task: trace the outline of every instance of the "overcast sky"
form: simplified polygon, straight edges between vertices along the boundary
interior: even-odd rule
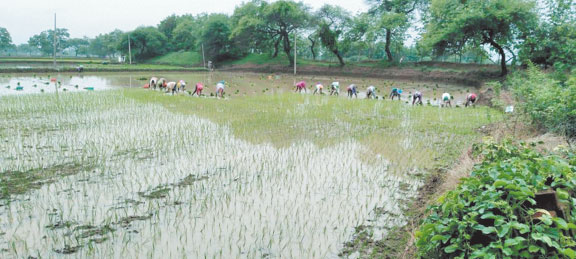
[[[117,28],[124,31],[132,30],[141,25],[156,25],[163,19],[172,14],[187,14],[212,13],[216,12],[231,14],[236,6],[241,4],[244,0],[166,0],[156,1],[134,0],[1,0],[3,13],[0,17],[0,27],[5,27],[10,33],[15,44],[26,43],[30,37],[43,31],[53,28],[54,13],[57,13],[57,27],[62,28],[67,28],[73,38],[86,36],[93,37],[101,33],[107,33]],[[316,9],[326,3],[342,6],[353,13],[364,11],[368,8],[363,0],[304,0],[302,1]]]

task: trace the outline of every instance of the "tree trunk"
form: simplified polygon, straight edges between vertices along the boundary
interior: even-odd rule
[[[393,57],[391,51],[390,52],[391,39],[391,35],[392,33],[390,29],[386,29],[386,36],[385,51],[387,55],[388,61],[393,61]]]
[[[504,49],[497,43],[493,40],[491,38],[490,43],[499,53],[501,57],[500,66],[501,64],[501,75],[502,77],[506,76],[508,72],[507,70],[506,59],[506,55]]]
[[[335,54],[339,61],[341,67],[345,66],[344,60],[343,59],[338,50],[337,49],[335,50],[331,51]]]
[[[283,44],[284,50],[290,63],[290,67],[294,65],[294,61],[291,54],[291,49],[290,38],[287,32],[285,32],[282,34],[283,42],[284,40]]]
[[[279,50],[279,44],[282,39],[282,36],[279,36],[279,37],[276,41],[274,45],[274,52],[272,56],[274,58],[276,58],[278,56]]]
[[[492,33],[487,35],[485,34],[483,35],[484,39],[484,43],[488,43],[497,50],[501,58],[500,64],[501,66],[501,75],[502,77],[506,76],[508,72],[506,64],[506,55],[504,50],[502,46],[501,46],[495,41],[494,41]]]
[[[308,39],[310,40],[311,44],[310,48],[313,58],[313,60],[316,60],[316,53],[314,47],[315,49],[315,45],[316,41],[315,42],[311,36],[309,36]]]

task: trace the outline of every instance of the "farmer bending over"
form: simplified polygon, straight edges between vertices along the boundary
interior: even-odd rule
[[[306,93],[306,83],[305,81],[301,81],[296,84],[296,88],[295,92],[297,92],[301,93],[303,89]]]
[[[442,105],[444,106],[448,106],[452,107],[451,104],[451,95],[448,93],[444,93],[442,96]]]
[[[417,90],[414,94],[412,100],[413,98],[412,105],[423,105],[422,98],[422,93],[418,91]]]
[[[315,91],[313,93],[314,96],[318,91],[319,94],[323,94],[323,86],[319,81],[316,85]]]
[[[200,82],[195,85],[195,89],[192,95],[193,97],[195,93],[196,94],[199,96],[200,96],[204,87],[202,83]]]
[[[479,99],[478,98],[476,94],[475,93],[471,93],[467,96],[466,100],[465,107],[468,107],[470,105],[474,107],[475,102]]]
[[[401,96],[402,90],[397,88],[393,88],[391,92],[389,97],[390,97],[393,101],[395,97],[398,97],[398,100],[401,100]]]
[[[370,86],[367,88],[367,92],[366,94],[367,98],[371,98],[372,99],[376,98],[376,92],[375,94],[376,89],[375,86]]]
[[[216,86],[216,97],[218,97],[223,98],[224,94],[225,85],[225,81],[221,80],[223,81],[218,82],[218,84]]]
[[[330,95],[339,95],[340,90],[339,89],[339,82],[334,82],[331,84],[331,88]]]
[[[358,98],[357,93],[357,86],[355,84],[351,84],[351,85],[347,87],[348,97],[352,98],[353,94],[356,98]]]

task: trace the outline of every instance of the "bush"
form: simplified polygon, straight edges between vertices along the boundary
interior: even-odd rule
[[[572,74],[571,79],[563,83],[554,80],[534,66],[530,65],[527,71],[523,72],[519,72],[512,76],[508,82],[511,89],[519,100],[519,104],[522,111],[530,117],[532,124],[542,129],[563,135],[570,143],[576,140],[576,70]]]
[[[430,214],[424,221],[416,235],[417,240],[418,256],[426,258],[497,258],[540,257],[544,258],[557,257],[576,258],[574,234],[576,227],[576,201],[573,191],[576,187],[576,159],[572,156],[543,155],[524,145],[519,146],[506,142],[502,144],[489,143],[475,148],[484,159],[482,163],[475,166],[470,178],[465,178],[457,188],[441,197],[436,205],[429,207]],[[543,211],[536,209],[536,192],[554,189],[559,201],[566,206],[564,218],[543,214],[537,218],[534,216]]]

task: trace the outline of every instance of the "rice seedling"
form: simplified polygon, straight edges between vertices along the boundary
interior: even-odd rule
[[[75,90],[93,86],[97,90],[126,83],[122,78],[95,76],[60,78],[68,93],[3,96],[0,105],[0,227],[0,257],[55,257],[65,253],[78,257],[273,257],[324,258],[338,255],[343,243],[351,239],[359,225],[375,226],[377,236],[384,237],[391,228],[405,223],[404,212],[406,201],[415,196],[426,171],[434,166],[452,162],[471,140],[478,137],[475,128],[499,119],[499,113],[487,108],[465,109],[441,109],[434,107],[412,107],[402,103],[377,100],[349,100],[345,98],[293,94],[289,82],[264,81],[251,86],[245,82],[257,80],[260,75],[246,75],[236,80],[230,75],[222,75],[248,96],[233,96],[223,100],[212,98],[195,98],[185,95],[169,96],[152,90],[122,89],[88,92]],[[40,77],[20,80],[24,85],[43,84]],[[282,86],[279,91],[268,91],[274,83]],[[40,87],[47,92],[54,90],[54,84]],[[250,94],[253,88],[264,92],[257,95]]]

